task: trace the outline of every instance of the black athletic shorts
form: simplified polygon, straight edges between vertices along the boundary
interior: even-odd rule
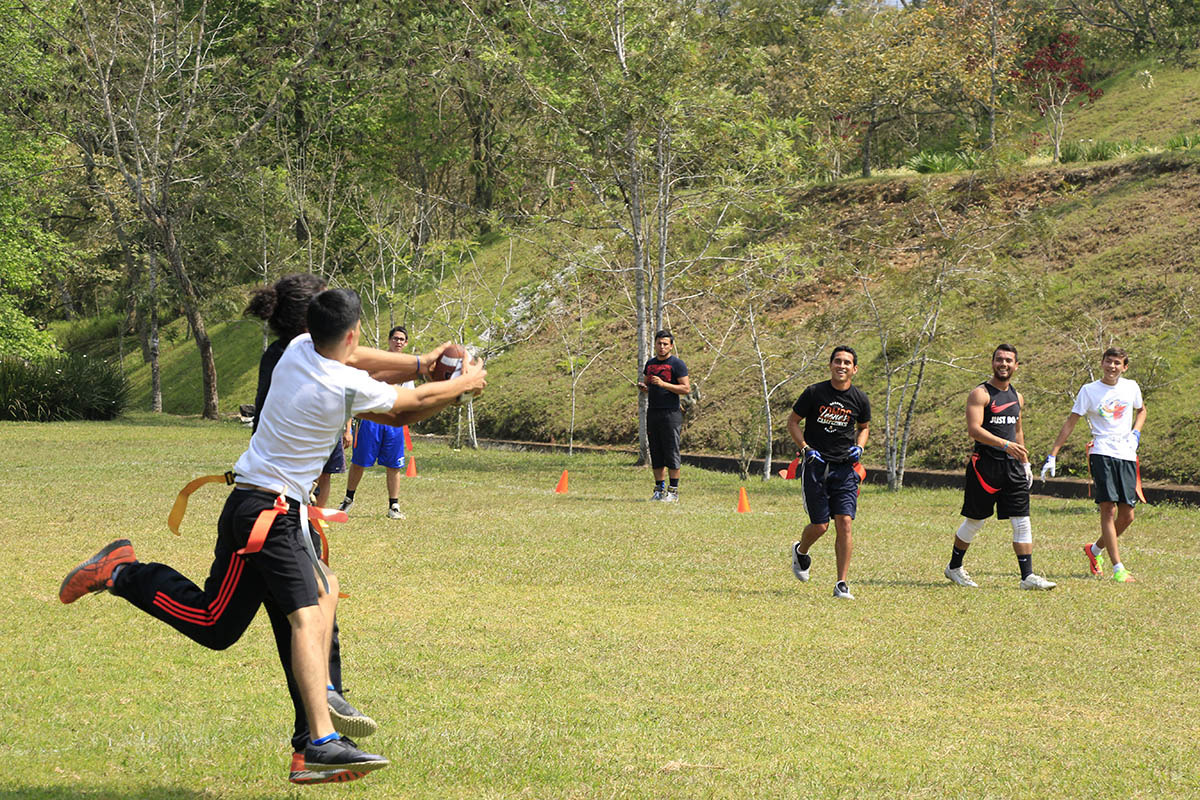
[[[998,519],[1027,516],[1030,512],[1030,496],[1025,469],[1015,458],[1009,457],[999,460],[973,453],[966,469],[964,491],[964,498],[961,515],[969,519],[979,520],[990,518],[994,511]]]
[[[302,607],[317,605],[318,589],[314,563],[303,541],[298,502],[288,498],[288,512],[276,516],[260,551],[243,557],[265,587],[266,592],[285,616]],[[223,542],[232,549],[240,549],[246,545],[252,529],[260,513],[273,507],[274,497],[264,492],[236,488],[230,495],[218,524],[218,549]]]
[[[1104,455],[1092,454],[1089,458],[1089,466],[1095,487],[1095,499],[1096,503],[1111,502],[1133,506],[1138,502],[1136,493],[1137,475],[1137,466],[1136,462]]]
[[[346,472],[344,449],[341,439],[337,443],[322,470],[322,474],[339,474]]]
[[[832,516],[843,515],[855,518],[861,480],[854,468],[854,462],[834,463],[823,463],[814,461],[803,464],[802,488],[805,505],[811,524],[827,524]]]
[[[681,465],[680,454],[680,441],[683,412],[678,409],[649,409],[647,413],[647,434],[652,468],[679,469]]]

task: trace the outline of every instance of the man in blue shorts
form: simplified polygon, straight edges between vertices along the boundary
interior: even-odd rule
[[[802,483],[804,502],[810,521],[791,549],[793,575],[807,583],[811,566],[810,547],[825,533],[832,517],[836,530],[835,551],[838,570],[832,597],[853,600],[846,581],[853,548],[852,522],[855,517],[860,483],[865,473],[859,461],[869,436],[870,404],[865,394],[851,383],[857,371],[857,355],[849,346],[837,346],[831,353],[830,365],[831,379],[807,387],[796,401],[787,423],[789,433],[801,452],[803,467]]]
[[[361,773],[388,766],[387,758],[363,752],[338,733],[329,709],[329,647],[338,595],[338,579],[317,557],[308,532],[307,493],[351,414],[390,424],[402,424],[426,418],[452,402],[463,392],[483,390],[486,374],[478,361],[466,366],[460,378],[427,384],[416,390],[397,389],[346,363],[379,364],[371,373],[381,378],[394,371],[394,365],[369,354],[356,358],[361,307],[357,294],[347,290],[326,290],[312,299],[307,313],[308,332],[293,339],[276,365],[258,428],[234,468],[238,480],[220,516],[214,558],[203,589],[167,565],[137,561],[130,540],[118,539],[69,572],[60,586],[60,601],[70,603],[89,593],[111,591],[205,647],[220,651],[237,642],[267,597],[285,614],[292,628],[290,663],[283,664],[300,689],[311,738],[303,754],[307,770]]]
[[[400,481],[405,464],[404,429],[363,420],[358,423],[353,445],[353,453],[347,477],[347,488],[339,509],[348,512],[353,505],[357,488],[366,469],[376,465],[383,466],[386,471],[386,483],[389,497],[387,515],[388,519],[406,519],[398,504]],[[388,351],[398,353],[403,351],[409,342],[406,327],[397,325],[389,331]],[[407,388],[414,388],[413,382],[409,381],[402,385]]]

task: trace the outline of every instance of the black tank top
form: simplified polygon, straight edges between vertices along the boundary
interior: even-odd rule
[[[1015,441],[1017,424],[1021,411],[1018,393],[1010,386],[1004,390],[997,389],[989,383],[985,382],[981,384],[989,393],[989,401],[984,408],[982,428],[988,432],[1009,441]],[[994,459],[1003,459],[1009,454],[1003,449],[975,442],[975,452]]]

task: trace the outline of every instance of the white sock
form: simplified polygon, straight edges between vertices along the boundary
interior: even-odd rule
[[[1117,563],[1113,565],[1113,574],[1119,573],[1123,569],[1123,565],[1121,562],[1117,562]]]
[[[1090,546],[1090,550],[1093,556],[1099,556],[1103,550],[1094,543]]]

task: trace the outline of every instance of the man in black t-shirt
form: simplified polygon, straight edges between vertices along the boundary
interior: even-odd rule
[[[831,379],[808,386],[798,398],[788,419],[788,431],[801,451],[803,467],[802,481],[804,501],[810,522],[803,530],[801,539],[792,544],[792,566],[794,575],[801,581],[808,581],[811,564],[809,549],[826,531],[831,518],[835,522],[837,574],[833,597],[854,600],[846,582],[853,546],[851,528],[856,511],[859,486],[866,473],[859,461],[869,436],[870,405],[865,393],[850,384],[857,371],[857,358],[854,349],[839,345],[832,352],[830,362]]]
[[[1046,590],[1054,588],[1056,584],[1034,573],[1032,565],[1032,539],[1030,519],[1030,493],[1033,477],[1023,434],[1022,417],[1024,398],[1011,385],[1011,379],[1019,365],[1016,348],[1002,343],[992,353],[992,378],[973,389],[968,396],[966,414],[968,435],[974,440],[974,449],[966,469],[962,512],[963,519],[955,535],[951,559],[943,573],[955,584],[973,588],[978,586],[963,567],[963,559],[971,541],[994,512],[1000,520],[1009,519],[1013,533],[1013,546],[1021,573],[1020,588],[1032,590]]]
[[[648,406],[646,426],[651,464],[656,484],[651,501],[677,502],[680,471],[680,435],[682,423],[680,396],[687,395],[691,390],[687,367],[682,360],[672,354],[674,346],[672,333],[662,329],[655,334],[655,357],[647,361],[643,369],[643,379],[638,385],[639,390],[648,394]],[[669,477],[670,485],[664,486],[664,477]]]

